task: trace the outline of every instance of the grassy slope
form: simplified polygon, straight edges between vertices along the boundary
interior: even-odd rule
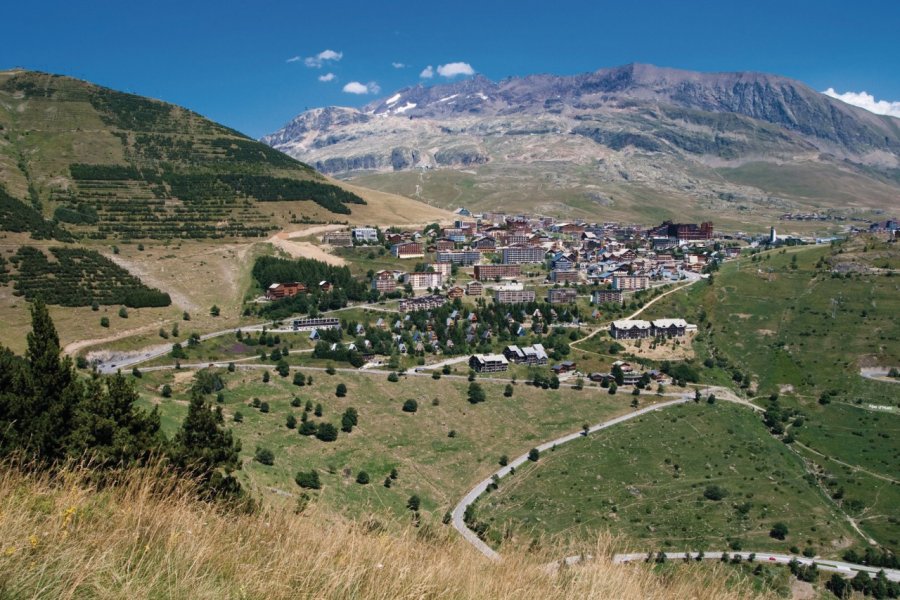
[[[803,462],[782,443],[770,437],[759,419],[747,409],[721,403],[711,406],[704,402],[646,416],[549,453],[508,481],[479,505],[479,520],[487,520],[498,535],[509,530],[515,539],[536,534],[559,534],[569,541],[585,542],[602,530],[624,535],[623,545],[638,551],[659,548],[671,552],[693,549],[727,549],[728,540],[740,540],[744,548],[786,550],[794,545],[804,547],[808,538],[821,554],[828,554],[859,539],[839,513],[804,476]],[[711,483],[725,488],[729,495],[722,501],[705,500],[701,494]],[[778,520],[787,524],[791,533],[783,543],[769,538],[768,532]],[[735,506],[745,503],[752,504],[746,517],[742,517]]]
[[[844,487],[844,509],[858,520],[862,528],[881,543],[896,548],[900,545],[900,531],[895,508],[900,502],[899,486],[834,461],[838,460],[895,480],[899,478],[896,466],[900,457],[900,397],[896,385],[860,378],[860,366],[900,366],[900,280],[895,276],[873,275],[833,278],[826,272],[814,276],[818,261],[839,262],[848,257],[858,262],[878,264],[895,259],[897,251],[870,240],[850,242],[842,248],[815,247],[790,250],[785,254],[772,252],[770,258],[754,264],[747,259],[725,265],[713,284],[693,286],[686,294],[671,295],[648,310],[648,318],[681,314],[696,322],[701,306],[714,326],[694,344],[701,360],[709,355],[710,344],[741,369],[752,373],[757,394],[762,398],[781,390],[783,406],[799,410],[805,417],[805,425],[791,429],[797,439],[815,452],[800,451],[822,469],[822,480],[830,483],[831,492]],[[730,377],[719,369],[703,370],[704,377],[711,382],[729,383]],[[835,392],[830,405],[822,406],[816,401],[826,390]],[[798,269],[789,267],[796,254]],[[837,301],[832,319],[832,298]],[[889,410],[870,409],[872,404]]]
[[[725,180],[731,183],[755,187],[775,197],[761,203],[744,200],[723,200],[714,194],[686,189],[678,193],[654,188],[652,183],[637,181],[622,183],[600,183],[589,165],[539,162],[525,165],[491,163],[464,170],[440,169],[424,172],[368,173],[353,176],[352,181],[361,185],[426,201],[432,205],[452,209],[462,206],[478,211],[532,212],[593,221],[657,222],[667,219],[697,222],[712,218],[720,230],[764,232],[775,222],[781,232],[808,236],[814,232],[837,231],[836,223],[806,222],[779,222],[777,217],[786,212],[814,212],[818,210],[855,208],[872,217],[875,210],[896,211],[899,207],[891,186],[854,172],[816,163],[803,163],[786,167],[765,163],[754,163],[731,169],[693,168],[691,175],[711,181]]]
[[[608,540],[600,539],[595,548],[599,560],[558,574],[547,570],[545,564],[558,556],[556,547],[537,553],[518,552],[502,563],[487,562],[458,537],[442,527],[404,528],[388,533],[371,521],[366,525],[346,521],[325,510],[309,508],[301,515],[277,509],[254,514],[236,514],[193,500],[183,481],[180,486],[149,473],[128,473],[115,485],[98,490],[85,481],[85,474],[71,472],[54,484],[39,476],[25,476],[4,467],[0,471],[0,528],[4,533],[0,554],[0,588],[7,597],[150,598],[241,598],[248,599],[313,598],[408,599],[455,598],[501,600],[526,597],[553,599],[584,598],[729,600],[773,597],[753,592],[749,579],[737,577],[726,565],[667,565],[653,568],[643,565],[614,566],[607,558]]]
[[[566,391],[541,390],[519,384],[512,399],[502,397],[504,384],[483,382],[488,401],[475,407],[466,401],[467,382],[463,379],[412,377],[390,384],[383,372],[370,375],[340,373],[330,376],[321,371],[308,372],[314,378],[314,386],[295,387],[272,372],[272,382],[263,385],[258,369],[228,375],[225,409],[228,420],[239,409],[245,422],[231,425],[242,441],[246,467],[243,476],[253,490],[276,499],[282,494],[295,495],[301,490],[292,481],[297,470],[320,469],[324,487],[321,493],[323,501],[352,515],[373,512],[403,514],[406,499],[414,492],[423,498],[423,507],[437,519],[461,497],[469,486],[495,469],[500,455],[518,456],[546,437],[576,430],[586,421],[593,423],[627,410],[628,399],[623,396],[612,398],[602,390]],[[343,409],[353,406],[360,412],[359,425],[350,435],[341,433],[335,443],[324,443],[284,427],[288,412],[299,418],[303,409],[290,407],[292,395],[324,405],[323,419],[338,426]],[[138,385],[145,402],[158,403],[163,415],[170,415],[173,424],[178,422],[186,409],[185,401],[191,374],[171,371],[145,374]],[[257,444],[271,448],[277,457],[273,468],[250,461]],[[265,414],[247,406],[253,396],[270,403],[271,413]],[[394,465],[400,470],[400,479],[388,490],[381,483]],[[414,415],[400,411],[405,399],[416,399],[420,408]],[[358,470],[368,471],[373,483],[364,487],[354,482]],[[171,400],[162,399],[158,392],[163,383],[170,383],[175,391]],[[346,398],[335,398],[335,385],[343,381],[349,389]],[[456,437],[447,437],[455,429]],[[440,405],[431,404],[436,397]]]

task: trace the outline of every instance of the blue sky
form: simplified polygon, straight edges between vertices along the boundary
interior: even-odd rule
[[[820,90],[834,88],[839,92],[868,92],[879,100],[900,101],[900,0],[815,1],[795,0],[740,2],[675,0],[634,2],[547,0],[455,0],[451,2],[297,2],[254,0],[119,2],[98,0],[91,2],[14,2],[4,8],[5,23],[0,51],[0,69],[16,66],[75,76],[115,88],[181,104],[255,137],[271,132],[305,108],[327,105],[359,106],[371,100],[375,89],[383,96],[420,81],[430,84],[448,80],[435,73],[432,79],[420,79],[422,69],[460,62],[492,79],[543,72],[572,74],[633,62],[707,71],[755,70],[795,77]],[[327,50],[340,55],[340,59],[308,60]],[[342,91],[347,88],[370,93],[357,94]],[[333,80],[318,81],[332,72]]]

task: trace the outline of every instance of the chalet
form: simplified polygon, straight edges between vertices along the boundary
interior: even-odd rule
[[[505,371],[508,369],[509,363],[505,356],[498,354],[477,354],[471,356],[469,360],[469,366],[475,371],[481,373],[485,373]]]
[[[546,351],[542,344],[536,344],[526,347],[520,347],[513,345],[505,347],[503,354],[510,362],[519,364],[536,365],[545,365],[548,361],[548,356]]]
[[[447,297],[452,300],[462,298],[464,294],[463,288],[457,286],[453,286],[447,293]]]
[[[274,283],[269,286],[266,291],[266,298],[269,300],[276,300],[287,297],[292,297],[302,293],[307,293],[308,289],[305,283],[294,282],[292,283]]]
[[[577,365],[574,361],[564,361],[558,365],[554,365],[551,369],[557,374],[569,373],[575,370]]]
[[[332,284],[330,282],[323,280],[324,281],[320,281],[318,285],[320,290],[324,292],[330,292],[332,288]]]
[[[478,281],[470,281],[466,286],[466,294],[470,296],[482,296],[484,292],[484,287],[482,283]]]

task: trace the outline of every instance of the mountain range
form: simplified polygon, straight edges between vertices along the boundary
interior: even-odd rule
[[[327,173],[450,208],[465,205],[480,209],[533,210],[564,215],[626,217],[719,214],[736,224],[762,222],[779,213],[821,211],[850,216],[878,214],[900,208],[900,119],[877,115],[827,96],[797,81],[763,73],[703,73],[633,64],[572,76],[536,75],[493,81],[481,76],[443,85],[407,87],[358,109],[331,106],[306,111],[261,141]]]

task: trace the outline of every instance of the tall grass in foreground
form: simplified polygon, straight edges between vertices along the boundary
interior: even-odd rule
[[[449,529],[405,528],[398,533],[374,526],[372,521],[349,521],[314,506],[299,514],[282,509],[264,509],[250,515],[195,501],[190,482],[177,481],[156,469],[125,471],[100,490],[91,483],[90,471],[72,467],[52,478],[0,465],[0,598],[327,598],[403,599],[414,598],[552,599],[557,598],[651,599],[693,598],[723,600],[753,597],[748,584],[725,586],[725,566],[678,564],[654,573],[648,565],[614,565],[604,558],[553,572],[545,564],[560,556],[548,547],[537,553],[504,552],[503,562],[494,564],[478,554]],[[600,539],[593,555],[609,556],[610,539]]]

